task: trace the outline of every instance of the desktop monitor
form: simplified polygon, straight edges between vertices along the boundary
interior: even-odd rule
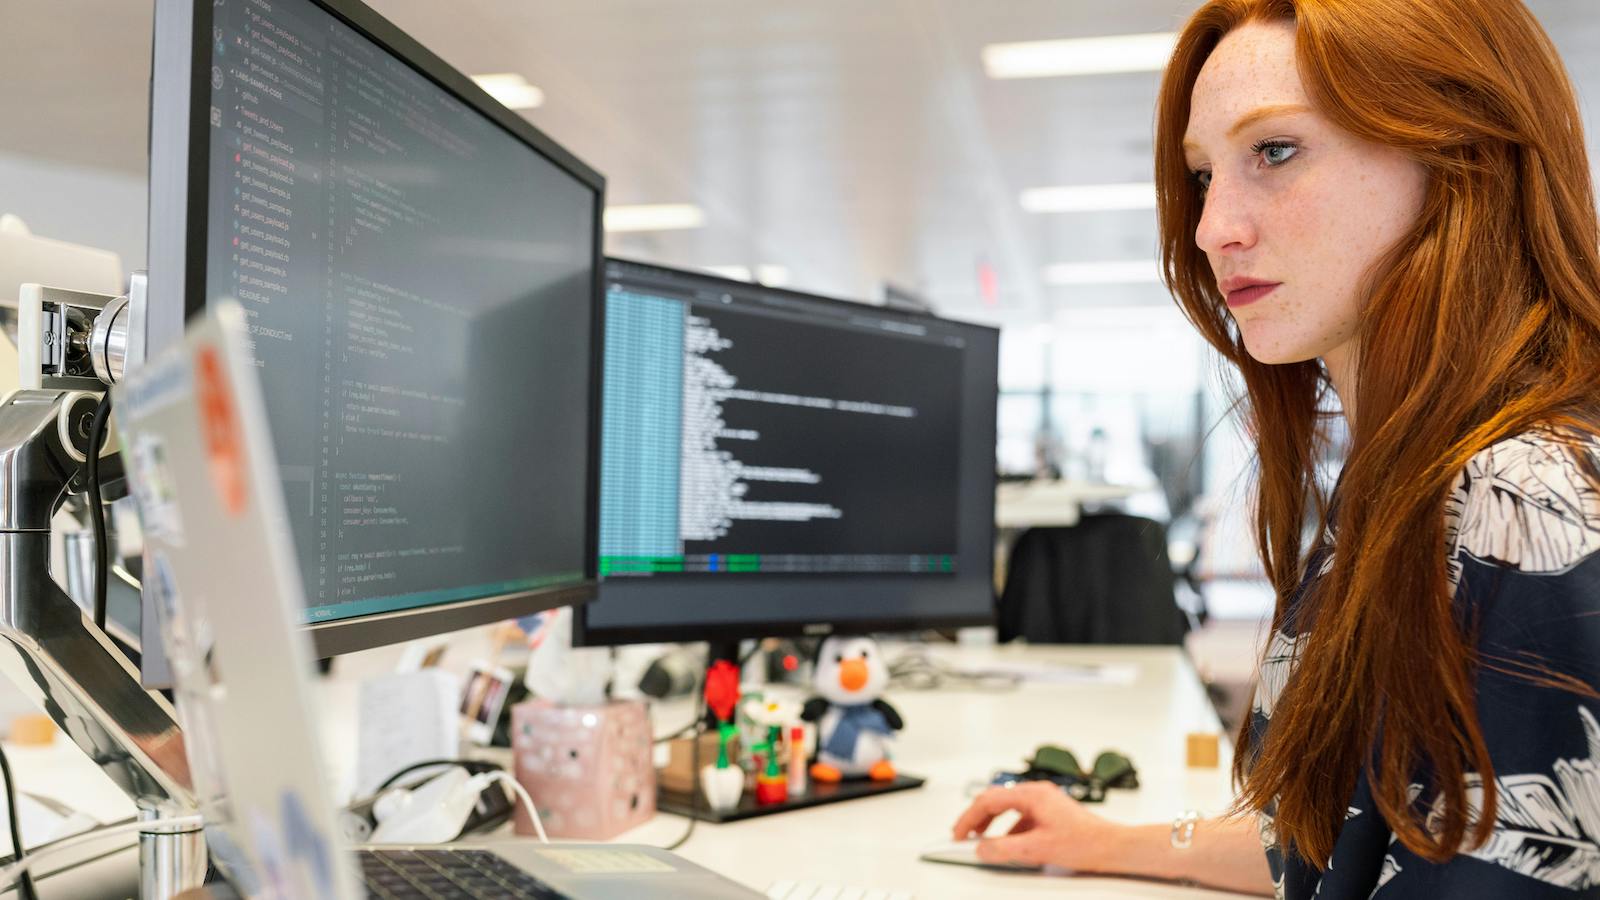
[[[227,296],[244,306],[262,384],[317,653],[326,656],[587,601],[595,591],[600,244],[604,181],[601,176],[372,11],[354,0],[157,0],[152,91],[149,315],[145,330],[150,353],[179,338],[186,318]],[[146,683],[162,680],[145,665]]]
[[[983,624],[992,620],[998,331],[992,328],[612,258],[606,265],[599,598],[576,615],[575,640],[589,644],[711,640],[722,644],[738,638]]]

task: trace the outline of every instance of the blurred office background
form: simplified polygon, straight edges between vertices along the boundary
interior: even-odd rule
[[[995,0],[814,0],[805,4],[715,0],[366,0],[376,9],[485,86],[609,177],[608,253],[873,302],[923,303],[939,314],[1003,327],[997,471],[1007,478],[1050,474],[1129,487],[1119,506],[1167,523],[1171,557],[1203,597],[1212,621],[1189,639],[1203,673],[1223,686],[1247,682],[1254,655],[1237,651],[1257,640],[1272,597],[1259,581],[1246,518],[1250,454],[1227,416],[1229,392],[1212,353],[1199,341],[1158,281],[1151,167],[1153,109],[1165,39],[1198,4],[1192,0]],[[128,269],[144,266],[151,0],[5,0],[0,15],[0,213],[18,214],[36,234],[114,250]],[[1560,48],[1579,91],[1591,135],[1600,80],[1600,11],[1591,0],[1528,0]]]

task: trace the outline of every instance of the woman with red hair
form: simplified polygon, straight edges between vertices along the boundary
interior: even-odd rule
[[[1165,278],[1185,314],[1241,375],[1245,420],[1257,448],[1256,544],[1279,600],[1251,715],[1237,739],[1238,810],[1221,819],[1141,827],[1109,823],[1047,786],[981,795],[954,825],[957,837],[980,834],[1004,810],[1023,814],[1011,834],[980,843],[979,857],[1196,882],[1237,890],[1319,900],[1600,896],[1600,261],[1600,236],[1577,102],[1553,45],[1520,0],[1211,0],[1185,26],[1163,80],[1157,117],[1156,176]],[[1343,415],[1351,448],[1331,494],[1317,480],[1331,416]]]

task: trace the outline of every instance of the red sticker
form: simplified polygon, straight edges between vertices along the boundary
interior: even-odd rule
[[[197,397],[210,472],[225,511],[236,517],[244,512],[247,498],[247,485],[243,442],[235,404],[220,361],[213,347],[201,347],[196,355]]]

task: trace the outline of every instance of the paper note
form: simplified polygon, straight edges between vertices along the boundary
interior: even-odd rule
[[[1031,682],[1057,684],[1112,685],[1130,685],[1136,683],[1138,676],[1138,666],[1131,664],[1071,664],[1028,661],[1030,662],[1001,662],[988,664],[983,667],[984,674],[1007,675]]]
[[[459,756],[459,746],[456,702],[460,695],[459,683],[455,676],[437,669],[426,669],[415,672],[382,676],[363,683],[360,690],[358,753],[356,785],[357,796],[363,796],[377,788],[378,784],[408,765],[432,759],[453,759]]]

